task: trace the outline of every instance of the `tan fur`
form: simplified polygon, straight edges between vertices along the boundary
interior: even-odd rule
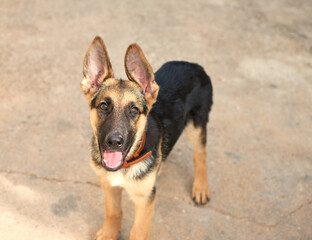
[[[105,212],[105,222],[103,226],[96,235],[96,239],[118,239],[119,232],[121,224],[122,213],[120,205],[121,197],[121,188],[125,189],[129,195],[130,199],[134,202],[135,208],[135,220],[130,236],[130,240],[143,239],[149,239],[149,234],[151,227],[152,219],[154,211],[155,199],[149,202],[149,197],[151,193],[151,190],[155,184],[158,168],[161,162],[159,157],[157,161],[158,165],[152,172],[143,179],[138,181],[133,178],[138,170],[139,172],[144,166],[143,162],[134,165],[127,169],[122,169],[116,172],[108,172],[101,167],[97,166],[91,159],[91,165],[100,179],[101,186],[104,192]]]
[[[105,91],[105,90],[98,92],[98,101],[96,105],[100,104],[101,99],[109,96],[114,102],[116,112],[117,111],[123,111],[123,108],[131,102],[137,102],[137,94],[139,93],[137,84],[130,81],[123,81],[127,87],[127,91],[121,91],[118,87],[119,80],[113,79],[111,78],[106,80],[103,84],[103,89],[108,86],[109,90]],[[135,125],[134,124],[133,129],[136,129],[136,134],[133,146],[128,150],[127,156],[132,156],[136,150],[138,145],[139,145],[145,130],[146,129],[141,127],[146,125],[147,118],[145,115],[141,114]],[[98,121],[97,109],[91,109],[90,114],[90,119],[92,128],[95,136],[96,136],[96,128]],[[141,108],[140,111],[144,111]],[[137,105],[140,107],[140,104]],[[152,107],[151,105],[149,109]]]
[[[96,236],[96,240],[103,239],[118,239],[122,216],[120,204],[121,198],[121,189],[125,189],[134,203],[135,207],[135,221],[130,235],[130,239],[149,239],[149,234],[151,227],[152,218],[154,211],[155,199],[148,200],[156,180],[156,174],[161,161],[161,154],[159,158],[155,160],[158,164],[151,173],[140,180],[134,179],[138,172],[145,170],[146,166],[143,162],[138,163],[126,169],[121,169],[115,172],[109,172],[97,165],[91,159],[91,165],[100,179],[101,186],[104,192],[105,212],[105,221],[103,226],[98,232]],[[108,96],[114,101],[115,105],[116,111],[122,111],[123,107],[127,105],[130,101],[137,102],[136,92],[127,91],[121,92],[114,88],[114,84],[117,86],[119,80],[111,79],[107,79],[103,85],[109,84],[110,91],[101,91],[96,99],[102,99]],[[134,143],[130,149],[127,156],[131,156],[136,150],[142,138],[147,120],[147,117],[142,114],[133,127],[136,131]],[[91,125],[95,136],[98,122],[98,114],[96,109],[91,109],[90,116]],[[125,84],[129,85],[128,89],[137,88],[136,84],[129,81]]]
[[[99,114],[96,108],[91,109],[92,100],[96,96],[95,106],[99,106],[101,102],[105,97],[109,96],[112,100],[114,104],[114,111],[121,114],[130,102],[136,102],[141,101],[137,96],[141,93],[144,87],[136,77],[136,73],[129,70],[126,61],[127,57],[134,58],[140,66],[144,68],[144,72],[148,78],[149,91],[144,92],[145,100],[149,111],[156,100],[159,88],[154,79],[154,75],[152,69],[138,45],[134,44],[130,45],[125,56],[125,62],[126,72],[130,81],[124,81],[124,91],[119,86],[121,80],[114,79],[112,69],[104,43],[100,37],[96,37],[88,49],[84,61],[84,77],[81,82],[81,88],[90,107],[90,120],[96,143],[97,141],[97,128],[100,123]],[[100,180],[100,184],[104,192],[105,212],[105,221],[103,226],[98,232],[96,236],[96,240],[117,240],[121,226],[122,213],[121,206],[121,190],[125,189],[134,203],[135,207],[135,220],[130,235],[130,240],[149,239],[149,237],[155,202],[155,198],[150,196],[155,185],[156,177],[161,161],[161,154],[158,154],[158,159],[154,159],[157,164],[153,171],[151,172],[142,179],[136,179],[136,177],[141,171],[145,171],[147,167],[144,162],[140,162],[133,165],[126,169],[120,169],[114,172],[110,171],[106,171],[103,167],[98,165],[91,159],[91,165],[98,176]],[[147,121],[147,117],[141,114],[138,120],[133,124],[132,128],[136,130],[134,142],[129,151],[127,156],[132,156],[140,144],[145,128]],[[97,143],[95,144],[95,151],[99,151]],[[138,104],[141,108],[144,104]],[[159,144],[159,153],[161,153]]]
[[[100,182],[102,189],[105,193],[104,195],[105,209],[105,221],[103,226],[98,232],[96,236],[96,239],[100,240],[109,239],[118,239],[120,229],[121,229],[122,214],[121,203],[121,195],[122,189],[119,187],[111,187],[111,186],[104,176],[100,176]]]
[[[152,218],[154,213],[155,199],[152,200],[152,202],[146,202],[146,196],[141,196],[142,200],[140,201],[135,201],[135,221],[132,229],[130,233],[130,240],[148,240],[150,236],[150,231],[152,222]]]
[[[97,137],[97,128],[96,128],[98,121],[98,114],[97,109],[91,109],[90,112],[90,118],[91,126],[95,137],[96,135]]]
[[[118,189],[125,189],[135,206],[135,220],[130,235],[130,240],[144,239],[148,240],[151,227],[153,214],[154,214],[155,199],[149,200],[151,190],[155,184],[156,178],[161,162],[161,153],[156,161],[157,161],[157,167],[148,175],[144,179],[136,180],[134,178],[138,171],[144,170],[145,166],[143,162],[131,166],[127,169],[121,169],[116,172],[109,172],[95,164],[91,158],[91,166],[99,177],[101,186],[104,192],[105,211],[105,221],[103,227],[98,232],[96,236],[97,240],[108,239],[117,240],[118,238],[122,215],[121,207],[120,206],[121,196]],[[159,154],[160,152],[160,145],[159,147]],[[106,214],[107,210],[109,214]]]
[[[145,126],[141,124],[144,124],[147,120],[148,119],[144,116],[140,116],[140,117],[137,124],[136,125],[137,132],[134,142],[137,144],[133,144],[133,145],[130,149],[127,155],[127,157],[132,156],[135,152],[137,148],[141,142],[140,142],[142,138],[143,134],[145,130],[144,128],[140,127],[141,126]]]
[[[132,43],[128,48],[125,55],[125,59],[124,63],[127,76],[128,76],[129,80],[137,82],[141,87],[142,85],[137,76],[137,73],[134,68],[133,70],[130,63],[134,61],[134,60],[141,63],[141,64],[145,65],[146,69],[146,74],[150,80],[151,84],[150,85],[151,89],[151,93],[146,93],[145,96],[148,106],[151,107],[156,101],[159,90],[159,87],[156,82],[154,78],[154,75],[153,70],[151,66],[148,62],[143,53],[143,52],[139,46],[135,43]]]
[[[81,82],[81,88],[85,95],[85,97],[88,103],[90,103],[93,96],[96,92],[98,87],[94,86],[92,88],[92,79],[89,79],[93,76],[92,75],[88,69],[89,59],[92,57],[100,62],[101,62],[101,66],[103,66],[103,70],[102,75],[99,76],[99,79],[97,79],[98,84],[102,84],[105,79],[114,77],[114,75],[108,55],[105,44],[101,38],[97,36],[93,41],[89,47],[86,53],[84,58],[83,69],[83,73],[84,77]],[[98,57],[94,57],[96,54]]]
[[[199,127],[197,128],[194,127],[193,123],[189,123],[185,128],[184,131],[193,149],[194,176],[194,180],[192,188],[192,196],[197,204],[204,204],[210,199],[210,195],[208,183],[207,169],[206,156],[206,148],[201,141],[202,137],[202,128]]]
[[[97,90],[96,88],[92,88],[88,80],[86,79],[88,78],[83,78],[80,84],[81,88],[84,93],[84,95],[88,103],[90,103],[94,94],[95,94]]]

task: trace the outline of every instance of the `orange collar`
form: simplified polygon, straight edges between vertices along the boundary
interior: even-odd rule
[[[142,151],[145,144],[146,137],[146,133],[144,133],[143,136],[141,143],[137,151],[131,157],[126,159],[122,167],[123,168],[128,168],[132,165],[140,162],[144,160],[149,157],[152,153],[152,151],[144,152],[141,154]]]

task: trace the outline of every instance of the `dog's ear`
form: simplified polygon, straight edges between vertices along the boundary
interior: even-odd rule
[[[91,98],[98,89],[102,84],[105,79],[109,78],[113,78],[113,72],[109,58],[103,40],[97,35],[89,47],[86,53],[84,58],[83,69],[83,73],[84,77],[81,83],[81,87],[83,91],[87,98]]]
[[[159,89],[159,87],[154,79],[154,74],[152,69],[150,65],[147,61],[141,49],[137,44],[133,43],[128,48],[125,55],[125,67],[126,73],[130,81],[134,81],[139,84],[144,94],[146,99],[151,105],[156,101]]]

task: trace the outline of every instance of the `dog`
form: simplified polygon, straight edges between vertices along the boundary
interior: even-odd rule
[[[122,189],[126,190],[135,206],[135,221],[130,233],[130,240],[149,239],[151,226],[155,203],[156,189],[155,185],[156,177],[162,163],[166,158],[181,134],[184,130],[193,150],[194,178],[191,195],[196,204],[204,204],[210,199],[207,175],[206,153],[207,125],[211,108],[213,102],[212,97],[213,90],[210,78],[201,66],[193,63],[175,61],[166,63],[154,74],[140,47],[135,43],[130,45],[126,51],[124,63],[128,80],[116,79],[103,40],[97,36],[89,47],[84,57],[83,70],[84,77],[81,82],[81,87],[90,108],[90,119],[93,132],[91,156],[91,164],[100,181],[101,188],[104,192],[105,212],[105,221],[103,226],[97,233],[95,239],[118,239],[122,220],[121,197]]]

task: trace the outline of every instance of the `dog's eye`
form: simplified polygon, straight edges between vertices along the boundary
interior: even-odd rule
[[[139,109],[136,107],[132,107],[130,110],[131,114],[135,115],[139,113]]]
[[[102,111],[106,111],[108,109],[108,105],[107,104],[103,102],[103,104],[102,102],[99,106]]]

